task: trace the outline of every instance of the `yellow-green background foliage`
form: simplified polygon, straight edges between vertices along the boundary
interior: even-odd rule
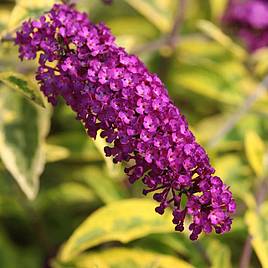
[[[94,22],[105,21],[116,36],[118,43],[141,57],[151,71],[156,72],[167,85],[171,97],[185,115],[198,140],[207,150],[219,176],[231,187],[238,204],[231,233],[223,235],[202,236],[198,242],[188,240],[189,233],[174,233],[170,213],[160,216],[154,212],[155,204],[150,197],[142,197],[142,184],[129,185],[121,165],[114,165],[110,159],[105,159],[102,151],[105,144],[100,140],[92,141],[86,135],[82,125],[76,120],[72,111],[62,103],[53,110],[42,97],[34,80],[35,63],[21,63],[18,59],[17,48],[7,40],[24,18],[37,16],[52,6],[54,0],[0,0],[0,28],[2,41],[0,45],[0,250],[0,268],[36,268],[40,267],[69,268],[120,268],[136,268],[211,267],[215,268],[246,267],[247,258],[251,255],[249,267],[268,267],[268,211],[267,190],[268,170],[267,166],[268,98],[266,91],[268,68],[268,48],[249,55],[244,49],[242,44],[222,28],[220,18],[226,5],[227,0],[186,0],[180,23],[173,38],[173,46],[167,41],[173,28],[178,2],[174,0],[114,0],[113,5],[105,6],[98,0],[78,0],[78,8],[89,13]]]

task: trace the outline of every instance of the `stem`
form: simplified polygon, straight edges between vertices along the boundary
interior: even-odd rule
[[[160,38],[151,42],[145,44],[141,46],[139,46],[131,51],[132,54],[137,54],[150,53],[154,52],[158,50],[166,44],[167,36],[164,36]]]
[[[1,33],[0,36],[0,46],[1,44],[1,43],[8,42],[15,42],[15,38],[14,36],[17,31],[20,31],[18,30],[22,27],[20,26],[18,27],[16,27],[11,30],[7,32],[7,31]]]
[[[184,20],[186,5],[186,0],[178,0],[178,2],[176,14],[174,19],[174,23],[170,34],[168,37],[167,42],[168,45],[174,49],[179,39],[179,36],[177,36],[177,33],[180,32],[182,24]]]
[[[165,41],[164,45],[168,46],[170,48],[171,52],[169,56],[161,56],[160,54],[160,61],[158,73],[160,77],[163,82],[166,82],[168,75],[169,67],[174,59],[173,55],[175,51],[176,46],[178,43],[180,39],[180,31],[183,23],[186,5],[186,0],[177,0],[177,2],[176,13],[175,13],[173,25],[170,32],[166,38],[165,37]]]
[[[216,146],[223,137],[231,131],[239,120],[250,110],[253,105],[266,91],[268,87],[268,76],[266,76],[253,92],[253,93],[247,97],[241,107],[239,107],[236,111],[229,119],[212,139],[208,144],[208,147],[212,148]]]
[[[252,248],[251,246],[252,236],[250,235],[249,234],[245,242],[240,260],[239,264],[239,268],[248,268],[250,263],[252,252]],[[265,199],[267,192],[267,184],[265,179],[263,179],[263,181],[260,185],[258,190],[256,193],[256,210],[258,213],[261,205]]]
[[[246,240],[244,245],[242,254],[240,260],[239,264],[239,268],[245,268],[249,267],[250,262],[252,253],[252,251],[251,242],[252,238],[249,234]]]
[[[0,44],[6,42],[14,42],[15,40],[15,38],[14,38],[10,35],[7,34],[7,35],[1,37],[0,40]]]
[[[174,16],[174,21],[173,26],[170,33],[158,39],[132,50],[131,53],[135,54],[150,53],[154,52],[158,50],[162,47],[167,45],[172,48],[173,51],[175,47],[178,43],[180,39],[180,34],[177,32],[179,32],[183,22],[185,15],[186,4],[186,0],[178,0],[177,8],[175,18]]]

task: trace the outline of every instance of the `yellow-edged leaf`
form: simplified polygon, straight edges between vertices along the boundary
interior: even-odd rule
[[[85,168],[81,168],[72,175],[87,184],[102,201],[107,204],[117,200],[123,199],[125,195],[122,188],[118,187],[119,186],[119,182],[109,176],[109,172],[105,172],[102,167],[98,168],[94,167],[89,167]]]
[[[21,22],[29,17],[35,17],[41,15],[44,11],[49,10],[56,1],[54,0],[37,0],[39,1],[33,0],[17,0],[14,8],[11,13],[9,20],[9,26],[8,24],[9,29],[13,29],[17,27],[18,27]]]
[[[265,202],[260,208],[259,212],[258,212],[254,210],[249,210],[246,214],[246,222],[248,226],[252,239],[251,243],[261,263],[263,268],[267,268],[268,266],[268,212],[268,202]]]
[[[262,140],[258,135],[256,132],[251,131],[247,133],[246,132],[245,141],[245,150],[247,158],[250,164],[250,165],[256,174],[256,175],[260,177],[263,176],[264,172],[264,164],[265,150],[265,146]]]
[[[10,10],[9,8],[5,8],[5,6],[1,6],[0,13],[0,38],[1,36],[1,31],[2,31],[6,28],[9,18],[10,14]]]
[[[59,134],[55,136],[50,136],[48,139],[48,143],[52,145],[63,147],[67,149],[70,153],[69,159],[82,162],[83,161],[99,161],[103,159],[103,157],[99,152],[95,145],[94,146],[94,141],[88,138],[88,137],[85,133],[78,131],[70,131]],[[61,118],[65,115],[61,114]]]
[[[45,146],[46,154],[46,161],[49,162],[54,162],[62,160],[68,158],[70,155],[70,151],[66,148],[62,146],[50,144],[46,144]]]
[[[203,31],[204,33],[216,41],[220,44],[226,49],[228,50],[240,59],[243,60],[247,55],[246,51],[241,47],[232,41],[232,39],[228,36],[223,33],[221,29],[211,22],[204,20],[199,20],[198,25],[199,29]]]
[[[210,4],[212,17],[216,19],[220,19],[222,16],[227,6],[228,2],[228,0],[210,0]]]
[[[231,253],[229,248],[223,244],[218,241],[214,240],[209,242],[207,252],[209,257],[211,261],[211,268],[230,268],[232,267],[231,260]]]
[[[181,69],[179,73],[174,77],[174,83],[181,87],[200,95],[210,98],[222,103],[227,104],[236,105],[241,103],[241,95],[236,92],[234,92],[233,88],[229,87],[229,89],[223,91],[222,88],[225,84],[226,87],[226,81],[218,74],[214,72],[204,68],[199,68],[192,66],[188,66],[187,68]]]
[[[140,13],[149,21],[156,26],[159,30],[163,32],[169,32],[172,26],[172,17],[173,13],[170,7],[172,6],[172,1],[168,0],[163,1],[161,0],[124,0]]]
[[[255,68],[255,71],[257,75],[261,77],[267,74],[268,66],[268,49],[267,47],[263,47],[265,48],[259,49],[254,53],[251,56],[251,60]]]
[[[49,189],[40,193],[37,200],[38,207],[43,209],[45,208],[49,208],[50,206],[54,206],[58,204],[87,203],[93,202],[96,197],[91,189],[80,183],[76,182],[66,182],[64,183],[56,186],[51,189]]]
[[[225,154],[224,156],[218,157],[213,164],[216,171],[216,175],[224,179],[225,183],[231,187],[231,190],[235,197],[235,198],[239,197],[245,202],[248,207],[252,207],[255,205],[255,201],[254,197],[251,193],[251,188],[252,184],[250,180],[245,178],[245,176],[250,176],[251,172],[250,168],[246,165],[244,165],[239,155],[235,154]]]
[[[43,109],[30,103],[23,97],[5,87],[1,87],[0,94],[0,155],[5,166],[9,172],[10,172],[29,199],[35,198],[39,187],[39,177],[44,168],[45,162],[45,138],[48,132],[50,123],[50,109]]]
[[[59,259],[65,262],[71,260],[85,250],[92,247],[108,241],[119,241],[123,243],[126,243],[132,240],[154,233],[172,232],[173,228],[171,220],[171,213],[167,212],[161,216],[157,214],[154,210],[156,203],[148,199],[144,198],[145,199],[133,199],[116,201],[106,206],[101,208],[88,217],[75,231],[64,245],[59,255]]]
[[[25,96],[26,98],[42,107],[45,107],[44,103],[43,98],[39,89],[29,78],[21,74],[16,73],[12,72],[1,72],[0,75],[0,81],[6,85],[8,87],[15,90]]]
[[[106,157],[104,150],[105,147],[109,145],[105,140],[98,135],[97,135],[96,139],[93,141],[95,146],[102,156],[106,164],[107,169],[111,177],[118,177],[120,174],[123,175],[122,173],[122,169],[120,169],[120,164],[117,165],[113,163],[113,161],[112,157]]]
[[[76,268],[90,268],[94,267],[105,268],[109,268],[113,267],[120,268],[172,268],[189,268],[194,267],[185,261],[180,259],[173,256],[165,255],[144,250],[139,249],[113,248],[115,249],[110,249],[99,252],[91,253],[83,255],[77,258],[74,263]]]
[[[136,39],[147,39],[154,38],[157,36],[158,32],[156,28],[149,22],[145,19],[141,19],[140,17],[126,16],[121,16],[119,17],[114,17],[109,20],[106,21],[107,25],[111,28],[113,33],[116,37],[121,36],[131,36]]]

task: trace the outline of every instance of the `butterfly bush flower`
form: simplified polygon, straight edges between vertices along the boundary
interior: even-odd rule
[[[191,232],[190,239],[195,240],[202,231],[209,234],[214,228],[217,233],[223,233],[229,231],[232,223],[230,216],[235,210],[235,202],[228,187],[215,175],[205,151],[196,141],[188,126],[185,118],[169,98],[166,88],[155,74],[150,73],[143,63],[135,55],[130,55],[122,48],[115,45],[115,38],[104,24],[93,24],[86,15],[75,10],[73,6],[57,4],[49,12],[36,21],[28,21],[23,24],[21,30],[17,32],[16,43],[18,45],[21,59],[35,59],[38,53],[39,65],[36,77],[42,91],[51,103],[55,105],[59,96],[63,97],[68,105],[77,113],[77,118],[83,122],[89,136],[95,138],[98,132],[110,145],[105,148],[106,156],[112,156],[114,162],[128,162],[128,166],[125,170],[131,184],[141,178],[145,185],[144,194],[153,193],[153,198],[160,203],[156,211],[162,215],[167,207],[173,207],[173,222],[177,231],[183,231],[185,218],[188,214],[192,221],[189,227]]]
[[[268,0],[230,0],[229,5],[227,9],[223,18],[224,23],[229,27],[232,28],[245,43],[249,51],[254,51],[260,48],[268,46]]]

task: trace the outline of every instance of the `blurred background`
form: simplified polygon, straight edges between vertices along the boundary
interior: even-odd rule
[[[71,267],[76,268],[135,268],[208,267],[219,268],[242,267],[268,267],[268,212],[267,189],[268,170],[267,166],[268,100],[266,91],[268,83],[268,51],[266,47],[249,52],[232,27],[227,26],[222,19],[228,4],[227,0],[115,0],[110,5],[98,0],[77,0],[78,9],[89,13],[93,22],[104,21],[112,30],[119,44],[142,59],[151,71],[157,73],[168,88],[171,98],[185,115],[197,139],[206,149],[218,175],[230,186],[237,203],[237,210],[231,232],[223,235],[201,236],[197,242],[190,241],[188,232],[174,233],[170,215],[160,216],[154,212],[155,204],[150,196],[142,196],[142,182],[130,186],[121,165],[115,165],[103,155],[104,142],[98,138],[95,142],[88,138],[81,123],[75,120],[75,115],[62,101],[55,109],[46,104],[46,109],[39,106],[45,101],[38,92],[34,79],[36,63],[19,62],[17,49],[10,41],[15,30],[25,18],[37,16],[52,6],[54,0],[0,0],[0,159],[0,241],[0,267],[7,268]]]

